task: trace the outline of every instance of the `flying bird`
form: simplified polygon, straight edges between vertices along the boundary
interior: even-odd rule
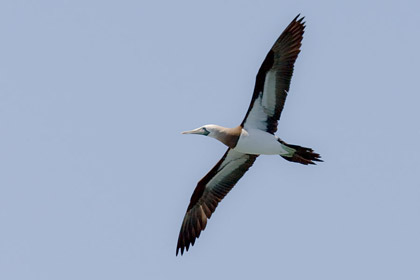
[[[279,119],[288,93],[295,62],[300,51],[305,25],[304,18],[298,15],[287,27],[276,41],[263,62],[256,77],[256,81],[251,103],[244,119],[239,126],[232,128],[227,128],[212,124],[203,126],[190,131],[183,132],[183,134],[195,134],[208,136],[217,139],[229,148],[218,163],[199,181],[191,197],[190,202],[183,220],[176,249],[176,255],[180,252],[188,251],[189,247],[194,245],[196,239],[205,228],[208,221],[218,204],[252,165],[259,155],[279,155],[289,161],[306,165],[321,161],[321,157],[310,148],[293,145],[287,143],[275,135]]]

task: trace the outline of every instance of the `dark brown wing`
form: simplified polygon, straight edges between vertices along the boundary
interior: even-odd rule
[[[181,256],[184,251],[184,248],[187,252],[190,246],[194,245],[195,241],[200,235],[201,231],[205,229],[208,220],[211,216],[218,204],[234,186],[254,162],[258,155],[250,155],[237,152],[229,148],[220,161],[212,168],[210,172],[199,181],[192,195],[190,203],[182,223],[177,245],[176,254],[181,250]]]
[[[299,14],[283,32],[270,50],[260,68],[256,78],[256,82],[253,95],[249,109],[242,123],[242,127],[257,128],[273,134],[277,131],[277,126],[289,89],[295,62],[300,51],[301,43],[303,37],[305,25],[304,26],[303,17],[299,19]]]

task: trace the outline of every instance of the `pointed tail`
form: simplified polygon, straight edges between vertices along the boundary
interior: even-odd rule
[[[306,165],[311,164],[317,164],[314,162],[324,162],[320,159],[321,157],[319,154],[314,152],[311,148],[303,147],[296,145],[294,145],[288,144],[283,141],[280,142],[284,145],[285,145],[290,148],[294,149],[296,151],[290,156],[281,156],[285,159],[292,162],[295,162]]]

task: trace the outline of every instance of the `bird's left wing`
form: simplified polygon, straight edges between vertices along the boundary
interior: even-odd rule
[[[243,154],[235,151],[229,148],[222,158],[198,183],[193,193],[186,213],[182,223],[177,245],[176,254],[181,250],[181,256],[184,252],[184,248],[187,252],[190,246],[194,245],[195,241],[200,235],[201,231],[205,229],[208,220],[211,216],[218,204],[234,186],[247,170],[251,167],[258,155]]]

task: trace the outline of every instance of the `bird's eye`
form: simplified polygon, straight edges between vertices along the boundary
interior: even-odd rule
[[[210,132],[204,127],[201,128],[204,130],[204,135],[206,135],[207,136]]]

